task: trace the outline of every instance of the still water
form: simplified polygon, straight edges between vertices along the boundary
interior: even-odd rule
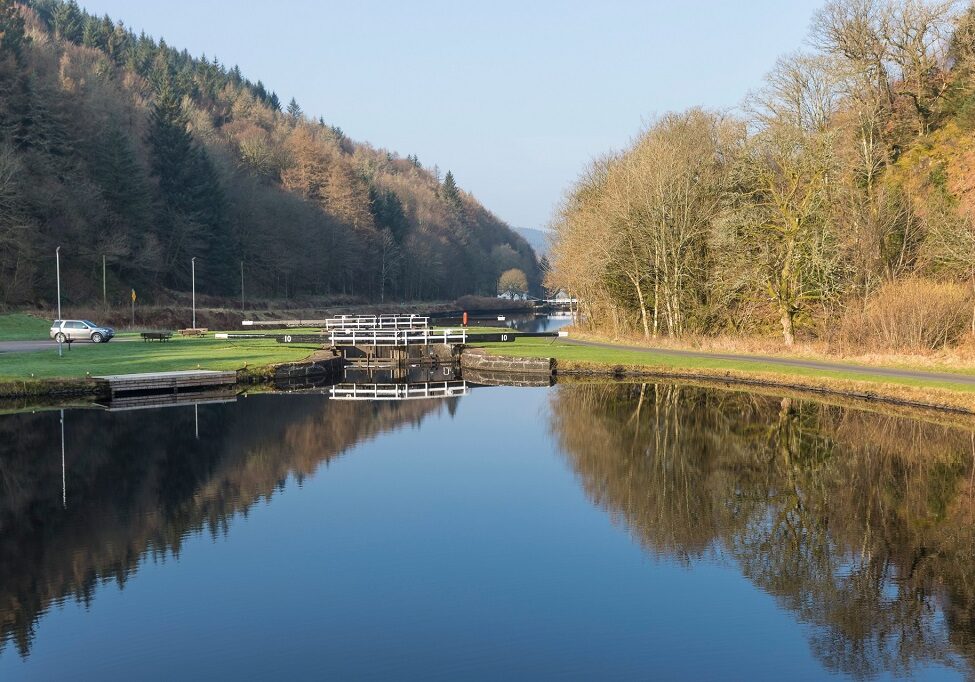
[[[965,679],[975,668],[975,503],[973,425],[871,412],[791,399],[666,384],[569,384],[546,388],[476,388],[463,397],[395,402],[343,402],[318,394],[253,396],[230,402],[133,411],[69,410],[64,413],[64,467],[59,411],[0,416],[0,679],[757,679],[886,678]]]

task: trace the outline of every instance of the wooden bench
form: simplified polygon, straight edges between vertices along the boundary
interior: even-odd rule
[[[178,333],[182,336],[201,336],[208,332],[208,328],[187,328],[178,330]]]
[[[170,340],[173,332],[142,332],[141,336],[144,342],[155,341],[164,342]]]

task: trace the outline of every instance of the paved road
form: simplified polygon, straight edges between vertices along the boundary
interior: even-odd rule
[[[642,353],[663,354],[676,356],[752,362],[790,367],[849,372],[859,372],[904,379],[914,379],[924,381],[946,381],[975,386],[975,375],[970,375],[912,370],[829,362],[756,355],[730,354],[660,348],[637,347],[590,341],[563,339],[568,344],[631,351]]]
[[[0,341],[0,354],[7,352],[21,352],[38,351],[48,349],[56,350],[57,344],[52,340],[24,340],[20,341]],[[125,342],[135,340],[132,338],[116,338],[112,339],[111,343]],[[90,344],[90,341],[78,341],[73,343],[86,344]],[[67,352],[67,347],[64,351]]]

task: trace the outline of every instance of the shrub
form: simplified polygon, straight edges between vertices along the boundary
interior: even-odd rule
[[[884,284],[870,296],[864,308],[850,311],[843,318],[839,332],[842,339],[865,351],[879,349],[920,351],[936,349],[957,343],[967,333],[972,317],[972,294],[968,288],[959,284],[940,282],[918,278],[908,278]]]

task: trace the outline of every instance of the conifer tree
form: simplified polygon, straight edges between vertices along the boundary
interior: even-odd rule
[[[152,206],[148,183],[144,170],[137,161],[129,139],[118,124],[112,124],[95,143],[89,156],[92,176],[101,188],[103,197],[109,207],[133,229],[137,226],[150,224]]]
[[[302,109],[293,96],[287,106],[287,113],[291,119],[292,123],[297,123],[302,114]]]
[[[452,172],[448,169],[441,186],[441,195],[448,201],[455,204],[459,203],[459,190]]]
[[[150,114],[149,142],[152,150],[152,169],[157,178],[167,209],[163,224],[167,262],[185,270],[184,261],[188,262],[191,255],[202,256],[209,252],[212,258],[208,266],[210,289],[217,292],[226,285],[230,257],[228,253],[219,253],[229,248],[224,212],[224,198],[215,170],[206,153],[193,139],[188,129],[186,115],[179,98],[169,83],[165,81],[153,103]],[[176,283],[185,286],[185,277]]]
[[[388,230],[398,244],[404,239],[409,226],[402,204],[395,192],[374,187],[369,188],[370,208],[375,224],[381,229]]]
[[[83,18],[80,10],[75,0],[69,0],[69,2],[57,5],[54,10],[52,17],[54,30],[57,37],[63,40],[77,43],[81,41],[83,26]]]
[[[103,19],[103,29],[106,33],[106,51],[112,60],[118,65],[122,64],[127,50],[130,45],[130,38],[121,22],[113,26],[110,19],[107,14]]]
[[[100,50],[104,50],[107,45],[107,36],[103,35],[102,28],[100,21],[93,17],[86,17],[83,23],[82,42],[84,46]]]
[[[12,55],[19,64],[22,60],[23,48],[28,39],[25,35],[25,21],[19,9],[12,0],[0,0],[0,59],[7,55]]]

